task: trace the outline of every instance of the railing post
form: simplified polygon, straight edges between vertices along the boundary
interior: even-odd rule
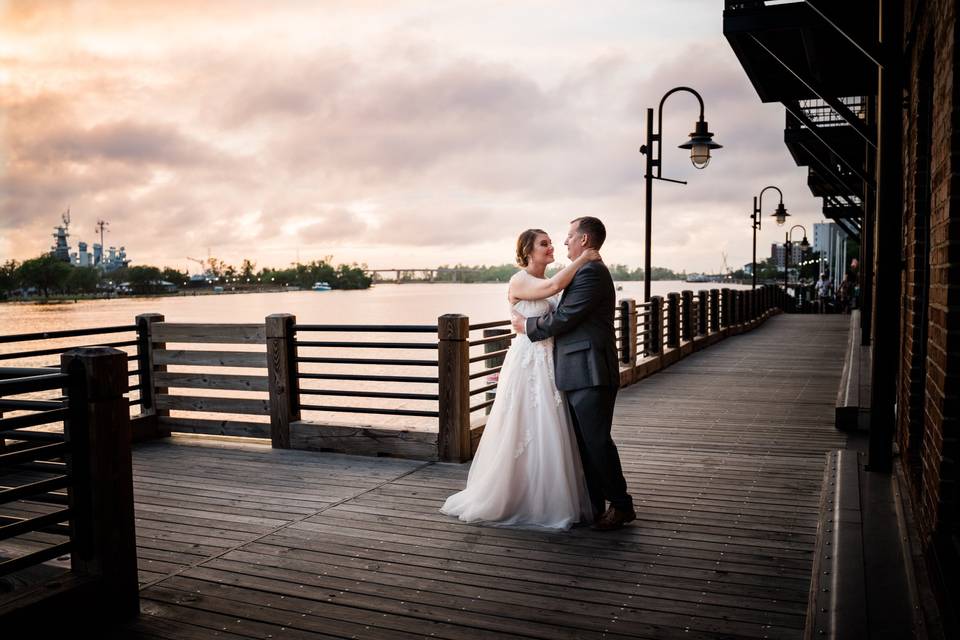
[[[679,346],[679,315],[680,305],[679,307],[680,294],[673,292],[667,294],[667,348],[675,348]]]
[[[459,314],[447,314],[438,318],[439,429],[438,446],[438,454],[441,461],[456,462],[463,462],[469,459],[471,455],[470,412],[469,407],[469,317]]]
[[[141,414],[145,416],[151,416],[151,428],[159,437],[170,437],[169,427],[160,427],[159,418],[169,416],[169,409],[155,409],[157,394],[166,394],[169,389],[162,387],[157,387],[155,373],[167,371],[167,365],[154,365],[154,354],[156,349],[166,349],[166,343],[153,343],[153,329],[155,324],[164,322],[165,315],[157,313],[145,313],[136,316],[136,321],[138,340],[137,348],[141,405]]]
[[[698,335],[702,336],[707,334],[708,330],[708,307],[709,303],[708,298],[708,291],[704,290],[698,290]]]
[[[658,354],[663,352],[663,298],[660,296],[652,296],[650,299],[650,307],[648,339],[649,343],[648,353],[653,354]]]
[[[635,366],[637,359],[637,350],[638,320],[636,307],[636,303],[634,299],[623,299],[620,303],[621,355],[621,362],[628,365]]]
[[[484,353],[494,353],[508,349],[511,341],[509,337],[504,337],[504,339],[490,342],[484,344]],[[501,335],[508,336],[512,333],[512,329],[504,328],[492,328],[483,330],[483,338],[490,338]],[[484,360],[485,369],[490,369],[501,367],[505,359],[505,355],[497,355]],[[485,401],[489,401],[494,399],[496,394],[496,390],[486,391],[485,397]],[[490,383],[499,379],[499,373],[495,373],[487,377],[487,382]],[[489,414],[493,405],[485,407],[485,414]]]
[[[728,328],[731,323],[731,290],[728,288],[721,288],[721,295],[720,325],[724,328]]]
[[[271,429],[271,443],[273,448],[289,449],[291,445],[290,432],[290,423],[300,419],[299,396],[299,383],[295,326],[297,318],[291,314],[273,314],[266,317],[265,324]]]
[[[67,391],[69,415],[64,422],[64,435],[71,448],[68,458],[68,472],[74,483],[67,493],[72,515],[71,522],[71,538],[75,545],[71,553],[71,569],[79,574],[95,576],[99,579],[97,602],[104,603],[104,611],[123,619],[139,615],[139,597],[132,473],[131,432],[128,401],[125,395],[128,385],[127,353],[107,347],[88,347],[71,350],[61,355],[61,370],[71,376]]]
[[[692,310],[693,292],[688,290],[681,291],[682,325],[682,332],[681,336],[683,341],[689,341],[693,340],[695,333],[694,319]]]
[[[720,318],[719,314],[720,298],[720,291],[717,289],[711,289],[709,293],[710,299],[710,333],[717,333],[720,328]]]

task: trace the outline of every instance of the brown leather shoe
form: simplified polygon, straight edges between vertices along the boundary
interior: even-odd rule
[[[610,506],[596,522],[592,525],[592,529],[600,531],[610,531],[622,528],[625,524],[636,520],[636,513],[634,509],[624,510],[620,510]]]

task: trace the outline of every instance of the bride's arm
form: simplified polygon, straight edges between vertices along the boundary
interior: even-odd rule
[[[588,262],[601,259],[599,253],[593,249],[587,249],[580,256],[549,279],[542,279],[531,277],[519,277],[515,275],[510,282],[509,297],[514,300],[537,300],[549,297],[564,289],[569,285],[579,268]]]

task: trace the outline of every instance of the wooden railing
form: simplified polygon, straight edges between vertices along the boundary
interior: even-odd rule
[[[508,320],[471,325],[468,317],[456,313],[439,317],[436,325],[374,325],[300,324],[289,314],[270,315],[263,324],[202,324],[168,323],[160,314],[144,314],[136,318],[137,352],[128,356],[138,367],[140,395],[141,413],[134,418],[134,440],[184,433],[269,439],[273,447],[460,461],[469,459],[475,450],[496,392],[500,365],[513,337]],[[754,291],[718,289],[672,293],[641,304],[629,299],[619,302],[615,326],[622,384],[630,384],[719,339],[749,329],[786,303],[782,291],[767,285]],[[23,336],[0,338],[15,341]]]
[[[0,628],[42,630],[52,622],[67,620],[81,612],[104,623],[137,615],[139,606],[133,499],[129,404],[125,395],[128,385],[128,355],[112,347],[75,349],[61,355],[60,371],[6,371],[7,378],[0,381],[0,406],[17,414],[0,419],[4,443],[0,453],[0,578],[7,583],[0,601]],[[55,400],[37,400],[18,396],[63,390],[66,395]],[[59,570],[44,563],[69,554],[70,568]]]

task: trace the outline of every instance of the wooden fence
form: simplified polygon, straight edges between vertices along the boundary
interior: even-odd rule
[[[0,577],[7,583],[0,601],[0,628],[41,630],[51,624],[73,620],[98,620],[100,624],[137,615],[139,610],[130,435],[127,354],[111,347],[81,348],[62,354],[60,370],[2,370],[6,379],[0,380],[0,408],[18,414],[0,419],[0,432],[3,438],[0,450]],[[43,563],[70,554],[70,568],[61,574]],[[55,400],[41,400],[21,396],[52,391],[66,393]]]
[[[513,337],[508,320],[471,325],[467,316],[452,314],[441,316],[436,325],[374,325],[300,324],[289,314],[270,315],[263,324],[198,324],[168,323],[160,314],[146,314],[136,318],[141,337],[142,411],[137,427],[141,438],[187,433],[269,439],[274,447],[458,461],[472,458],[495,394],[500,365]],[[781,292],[773,286],[752,291],[718,290],[672,293],[641,304],[629,299],[620,301],[616,326],[622,385],[631,384],[718,340],[754,327],[783,304]],[[391,425],[365,423],[374,416],[394,419]],[[353,422],[334,417],[353,414]],[[224,368],[243,370],[224,373]]]

